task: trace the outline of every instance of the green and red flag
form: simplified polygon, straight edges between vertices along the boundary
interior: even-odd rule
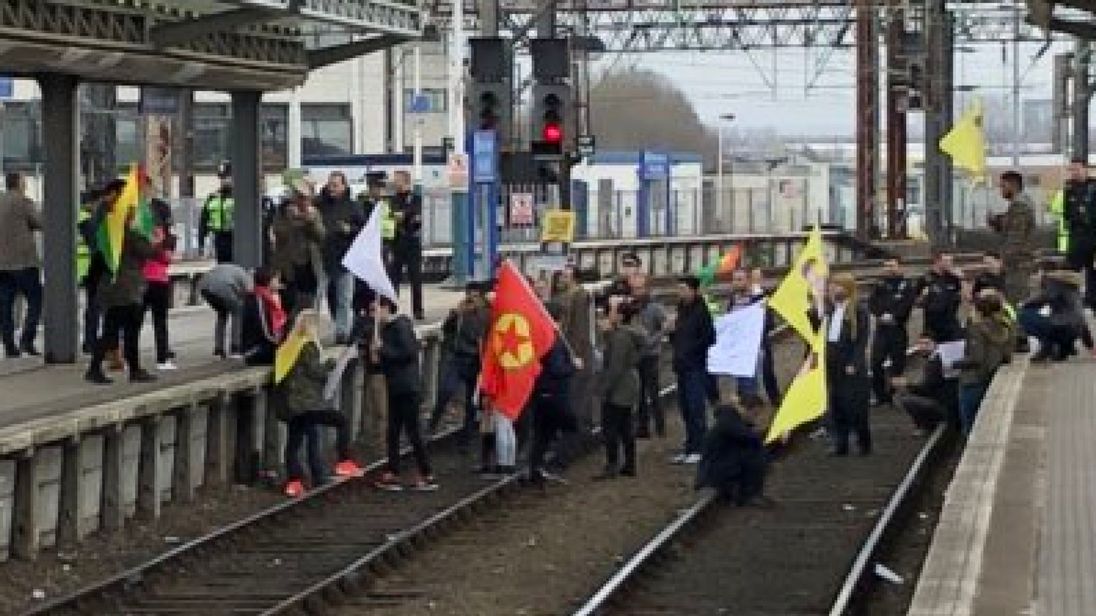
[[[512,420],[518,418],[530,397],[537,377],[541,370],[541,358],[552,348],[557,332],[554,322],[523,276],[508,259],[501,264],[492,307],[491,322],[482,356],[481,377],[481,390],[492,402],[494,408]]]
[[[741,259],[741,250],[740,246],[736,244],[731,249],[726,252],[721,254],[718,258],[702,267],[697,273],[698,278],[703,286],[709,286],[715,282],[715,280],[722,276],[728,275],[736,269]]]
[[[132,228],[151,241],[155,225],[152,212],[144,190],[145,178],[143,170],[135,164],[130,168],[123,191],[112,206],[111,210],[103,220],[97,232],[98,245],[111,272],[116,273],[120,262],[127,225],[132,224]]]

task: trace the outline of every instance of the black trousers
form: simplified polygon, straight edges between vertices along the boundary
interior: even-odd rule
[[[215,256],[218,263],[229,263],[233,261],[233,234],[230,230],[226,232],[214,232],[213,237]]]
[[[892,390],[890,383],[891,377],[903,374],[906,363],[906,352],[908,344],[908,335],[905,324],[881,324],[876,328],[872,343],[871,361],[872,389],[877,399],[881,402],[890,402]],[[885,366],[889,361],[889,367]]]
[[[144,307],[141,303],[132,305],[110,307],[104,312],[102,332],[94,351],[89,369],[93,372],[102,370],[102,363],[108,350],[118,349],[120,336],[122,337],[124,357],[131,375],[140,370],[139,338],[143,319]]]
[[[778,408],[782,400],[782,396],[776,374],[775,369],[775,361],[771,343],[767,338],[762,342],[761,369],[763,384],[770,403],[774,408]]]
[[[424,476],[430,475],[431,471],[421,433],[419,416],[420,404],[420,395],[416,393],[405,394],[389,392],[388,397],[387,430],[387,446],[388,470],[395,474],[399,474],[400,458],[400,440],[401,434],[406,434],[420,473]]]
[[[635,437],[633,429],[633,413],[631,407],[619,406],[607,403],[602,406],[602,430],[604,439],[606,458],[606,471],[615,472],[625,469],[635,471]],[[624,458],[623,465],[619,466],[619,455],[622,449]]]
[[[154,335],[156,359],[157,363],[162,363],[168,361],[169,348],[168,315],[171,299],[172,288],[170,283],[148,282],[144,300],[144,307],[151,315]],[[142,327],[143,325],[144,310],[142,316]]]
[[[1096,258],[1096,232],[1080,233],[1071,230],[1067,260],[1069,267],[1075,271],[1083,272],[1085,281],[1084,304],[1089,307],[1096,309],[1096,266],[1093,265]]]
[[[533,427],[532,446],[530,451],[529,466],[531,475],[535,477],[543,469],[545,457],[552,443],[561,431],[574,427],[573,420],[567,409],[567,400],[565,396],[547,395],[534,395],[532,402],[532,417]]]
[[[830,417],[834,433],[834,448],[837,453],[847,453],[850,432],[855,432],[860,450],[864,453],[870,453],[872,446],[869,417],[870,396],[869,385],[865,377],[845,375],[842,368],[838,375],[833,373],[838,371],[832,369],[828,375]]]
[[[659,355],[645,356],[640,360],[638,367],[640,382],[640,399],[637,418],[637,430],[639,434],[649,434],[652,418],[656,433],[660,436],[664,436],[666,432],[665,425],[665,418],[660,400]]]
[[[406,280],[411,285],[413,314],[417,318],[421,317],[424,313],[422,285],[422,246],[420,241],[397,243],[394,250],[394,257],[389,275],[398,295],[400,286],[406,271]]]
[[[928,397],[907,393],[895,395],[895,400],[899,408],[908,414],[917,428],[924,430],[931,429],[946,418],[947,411],[938,401]]]
[[[304,412],[294,416],[287,423],[287,438],[285,450],[286,471],[288,480],[299,480],[303,478],[303,471],[299,457],[301,447],[306,437],[308,441],[308,459],[312,481],[317,484],[321,482],[327,477],[327,467],[322,460],[319,427],[324,426],[336,428],[336,445],[338,460],[346,460],[350,458],[349,445],[350,439],[347,419],[342,413],[332,410],[318,410]]]
[[[15,338],[14,303],[17,295],[23,295],[26,301],[26,312],[20,338],[20,345],[24,348],[31,347],[37,335],[38,325],[41,318],[43,294],[40,269],[35,267],[25,269],[0,271],[0,331],[6,351],[12,354],[17,350]]]

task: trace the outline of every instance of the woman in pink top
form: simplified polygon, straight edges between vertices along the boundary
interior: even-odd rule
[[[169,276],[169,267],[173,259],[174,239],[164,226],[157,225],[153,231],[153,243],[162,246],[155,257],[146,261],[143,271],[147,286],[144,299],[146,311],[151,311],[154,334],[157,367],[160,371],[177,369],[172,359],[168,339],[168,311],[171,304],[172,289]]]

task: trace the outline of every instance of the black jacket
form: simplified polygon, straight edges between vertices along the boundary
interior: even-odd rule
[[[380,352],[380,366],[386,378],[389,395],[405,395],[422,393],[422,383],[419,362],[420,344],[411,321],[406,315],[399,315],[381,327],[380,334],[381,347]]]
[[[368,374],[382,374],[383,372],[379,363],[373,362],[369,351],[372,341],[374,333],[375,321],[373,317],[363,313],[358,313],[355,316],[352,326],[350,338],[354,343],[358,345],[361,357],[364,363],[365,369]]]
[[[701,460],[698,466],[695,488],[711,487],[726,494],[734,492],[740,504],[761,493],[765,468],[765,454],[761,438],[736,412],[723,411],[717,413],[715,424],[705,435]]]
[[[957,312],[961,302],[962,281],[959,277],[949,272],[941,274],[930,271],[921,278],[917,286],[917,294],[926,293],[922,301],[924,312],[924,328],[937,342],[961,339],[962,330],[959,324]]]
[[[1005,279],[1004,274],[997,274],[987,271],[983,271],[976,275],[972,287],[972,294],[977,295],[982,291],[986,289],[992,289],[996,290],[1003,295],[1005,291]]]
[[[905,327],[917,297],[915,283],[900,275],[882,278],[874,287],[869,302],[871,314],[878,318],[885,314],[891,314],[895,321],[888,326]]]
[[[871,332],[871,325],[867,310],[862,306],[857,306],[850,302],[846,307],[838,341],[829,341],[829,330],[822,332],[827,337],[826,360],[829,381],[831,385],[843,379],[868,377],[868,367],[866,351]],[[854,375],[848,375],[846,371],[847,366],[854,367]],[[829,307],[831,319],[834,313],[834,307]],[[825,325],[829,328],[829,319]]]
[[[245,295],[243,302],[241,324],[241,346],[247,365],[273,365],[276,348],[276,342],[274,334],[271,329],[269,315],[265,314],[261,302],[253,292]]]
[[[323,262],[326,273],[332,274],[343,271],[341,263],[343,257],[357,235],[365,225],[366,221],[362,208],[346,194],[342,199],[337,199],[325,190],[320,197],[318,207],[321,213],[326,234],[323,245]],[[343,225],[348,225],[350,230],[343,230]]]
[[[478,307],[464,307],[450,312],[442,326],[446,349],[461,359],[473,358],[478,359],[480,355],[480,347],[487,329],[489,317],[485,309]]]
[[[715,331],[711,315],[704,301],[699,298],[689,304],[679,304],[675,329],[671,334],[671,342],[673,353],[673,369],[678,372],[697,370],[706,370],[708,349],[715,343]]]
[[[566,400],[569,393],[569,387],[571,379],[576,372],[571,354],[562,338],[557,336],[553,345],[541,362],[541,371],[534,384],[534,395],[542,397],[558,397]]]
[[[422,210],[422,203],[420,197],[411,192],[395,193],[390,203],[393,213],[399,213],[403,215],[397,222],[395,242],[400,245],[414,245],[421,244]]]
[[[1063,211],[1062,216],[1071,235],[1080,234],[1091,236],[1096,233],[1096,181],[1089,179],[1079,182],[1071,180],[1066,183],[1063,194]]]
[[[920,381],[911,382],[908,388],[910,394],[936,401],[945,411],[945,417],[958,417],[958,378],[945,378],[942,361],[939,355],[935,353],[929,357],[925,359],[922,368]]]

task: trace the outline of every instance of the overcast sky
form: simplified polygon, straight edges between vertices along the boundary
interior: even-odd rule
[[[669,76],[692,100],[698,113],[705,122],[715,124],[720,114],[734,113],[736,126],[754,128],[773,127],[786,134],[841,137],[854,134],[854,54],[852,50],[835,50],[823,64],[821,74],[812,88],[806,88],[808,75],[816,73],[823,56],[818,50],[787,49],[754,51],[752,60],[744,51],[696,52],[623,55],[609,54],[599,60],[591,72],[594,78],[608,67],[619,69],[631,66],[653,70]],[[1011,95],[1013,68],[1012,45],[982,44],[955,55],[955,84],[979,87],[985,97]],[[1067,45],[1056,43],[1039,59],[1034,58],[1041,44],[1020,44],[1021,99],[1050,99],[1051,93],[1052,55],[1070,50]]]

